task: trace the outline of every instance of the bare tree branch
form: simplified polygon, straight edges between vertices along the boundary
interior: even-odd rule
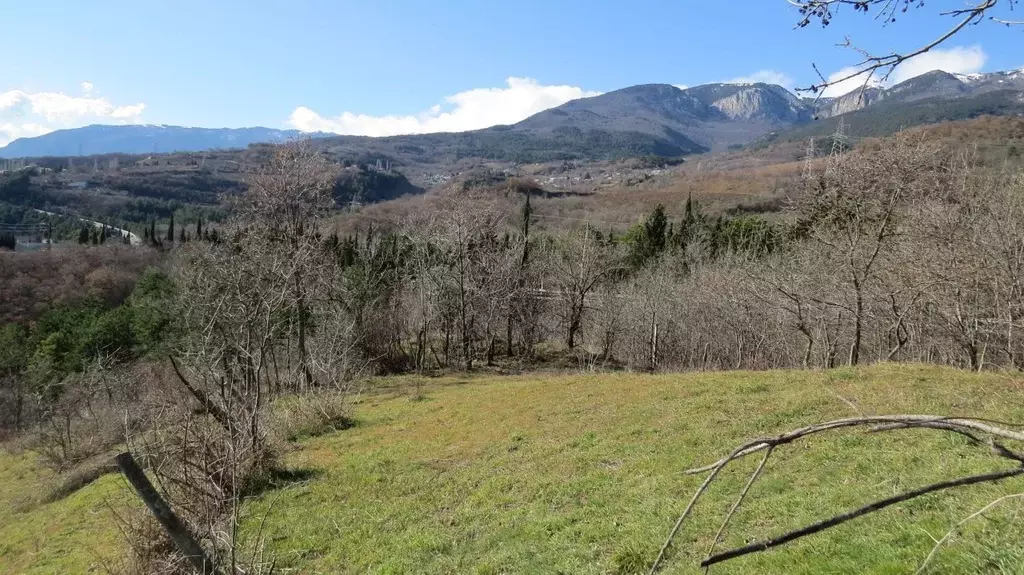
[[[848,521],[880,510],[892,505],[931,493],[955,487],[998,481],[1011,477],[1024,474],[1024,466],[1013,469],[971,476],[949,481],[939,482],[895,496],[877,501],[862,507],[778,536],[768,540],[733,549],[710,557],[701,562],[701,566],[705,567],[731,559],[772,548],[844,523]]]
[[[966,523],[983,514],[987,511],[1007,500],[1024,497],[1024,493],[1018,493],[998,498],[959,522],[954,526],[940,539],[936,543],[919,568],[914,574],[917,575],[924,573],[928,565],[934,557],[943,543],[947,541],[956,531]]]
[[[1022,22],[1000,19],[990,15],[1000,6],[1000,0],[981,0],[969,7],[940,13],[959,19],[953,27],[918,49],[905,53],[894,52],[883,55],[873,55],[868,51],[855,47],[848,37],[840,46],[852,49],[861,54],[863,59],[853,66],[854,71],[839,78],[827,79],[814,67],[822,82],[796,90],[817,94],[819,98],[825,89],[856,78],[864,77],[865,81],[860,90],[863,97],[863,91],[877,74],[883,82],[887,81],[897,67],[906,61],[932,50],[944,43],[967,27],[984,21],[987,15],[990,21],[1011,26]],[[897,11],[905,13],[912,8],[921,8],[925,3],[919,0],[787,0],[789,4],[797,8],[801,15],[796,28],[806,27],[816,20],[826,27],[833,21],[839,7],[850,6],[855,11],[869,12],[871,7],[878,7],[876,18],[886,24],[895,22]],[[1012,10],[1017,0],[1001,0]]]
[[[773,437],[756,439],[740,445],[727,456],[712,464],[686,473],[711,472],[694,494],[686,508],[676,522],[651,568],[650,574],[655,573],[663,561],[667,550],[684,522],[718,474],[731,462],[761,450],[768,450],[726,516],[714,539],[706,559],[700,565],[706,567],[726,560],[769,549],[808,535],[813,534],[892,505],[930,493],[954,487],[1001,480],[1006,478],[1024,474],[1024,455],[1017,453],[994,441],[995,437],[1024,442],[1024,433],[1008,429],[980,419],[945,417],[926,415],[893,415],[845,418],[806,426]],[[761,542],[754,543],[718,554],[711,555],[726,526],[758,478],[775,448],[824,431],[867,426],[872,433],[910,428],[930,429],[953,432],[968,437],[975,445],[984,443],[975,434],[984,434],[992,438],[989,442],[995,455],[1012,460],[1018,465],[1012,469],[939,482],[895,496],[877,501],[856,509]]]

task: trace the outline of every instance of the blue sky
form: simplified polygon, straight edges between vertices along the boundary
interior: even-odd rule
[[[380,135],[399,132],[466,129],[515,120],[568,99],[642,83],[696,84],[754,77],[800,87],[815,81],[812,62],[828,75],[856,61],[856,53],[833,46],[847,35],[859,46],[876,51],[909,50],[951,27],[952,19],[936,15],[940,9],[962,7],[965,0],[938,0],[884,28],[871,17],[848,11],[829,28],[792,29],[799,16],[784,0],[634,0],[627,2],[560,0],[379,0],[360,2],[344,0],[102,0],[5,0],[2,12],[6,22],[0,40],[0,145],[15,137],[92,123],[160,123],[211,127],[270,126]],[[984,23],[957,36],[938,53],[909,64],[903,76],[937,67],[966,73],[1024,67],[1024,31]]]

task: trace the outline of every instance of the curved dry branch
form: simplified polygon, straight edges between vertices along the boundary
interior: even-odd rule
[[[686,508],[675,523],[650,570],[651,575],[657,572],[682,525],[720,472],[731,462],[751,454],[767,450],[762,459],[726,515],[701,566],[706,567],[724,561],[752,553],[766,550],[827,529],[892,505],[930,493],[954,487],[997,481],[1024,474],[1024,456],[997,442],[996,439],[1024,442],[1024,432],[1007,429],[1018,425],[982,419],[909,414],[903,415],[850,417],[806,426],[772,437],[755,439],[742,444],[725,457],[710,465],[685,471],[689,474],[711,472],[694,494]],[[860,508],[815,523],[770,539],[712,555],[725,529],[745,499],[752,486],[759,478],[775,448],[821,432],[854,427],[868,427],[871,433],[917,428],[955,433],[967,438],[975,445],[989,445],[995,455],[1014,461],[1018,465],[1012,469],[939,482],[892,497],[876,501]]]
[[[892,497],[880,500],[856,509],[761,542],[757,542],[712,556],[701,562],[701,566],[705,567],[731,559],[766,550],[824,530],[893,505],[931,493],[951,488],[988,482],[993,482],[1024,474],[1024,466],[1013,469],[965,477],[960,479],[936,483]]]

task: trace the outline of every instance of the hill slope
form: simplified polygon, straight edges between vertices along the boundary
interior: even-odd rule
[[[412,378],[379,379],[355,408],[356,428],[303,441],[286,461],[309,479],[245,504],[242,537],[249,545],[258,531],[280,569],[314,573],[525,573],[643,574],[701,476],[684,475],[681,470],[717,459],[742,440],[852,414],[848,402],[867,413],[952,413],[1019,421],[1024,419],[1024,405],[1005,399],[1020,392],[1011,378],[914,365],[883,365],[854,370],[643,375],[454,376],[427,380],[424,401],[410,401]],[[722,549],[778,533],[885,496],[958,474],[993,470],[992,460],[963,441],[937,434],[910,432],[826,435],[801,447],[782,447],[725,535]],[[134,500],[121,480],[110,474],[63,500],[44,505],[38,499],[54,478],[38,470],[29,457],[0,453],[0,572],[24,573],[83,572],[118,554],[116,524],[109,520],[112,508]],[[939,537],[955,523],[997,497],[1024,489],[1020,479],[945,491],[864,517],[773,551],[749,556],[722,567],[728,573],[912,573]],[[1019,516],[1024,504],[1010,501],[973,523],[937,554],[933,573],[1014,572],[1024,558]],[[681,533],[663,574],[693,574],[718,524],[755,462],[749,461],[721,475],[729,489],[714,489]]]

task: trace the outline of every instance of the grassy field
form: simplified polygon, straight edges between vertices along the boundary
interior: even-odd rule
[[[263,541],[284,573],[639,573],[652,561],[674,520],[702,478],[682,474],[684,468],[713,461],[744,439],[835,417],[902,412],[967,415],[1024,421],[1024,379],[1002,374],[974,374],[923,366],[884,365],[861,369],[824,372],[721,373],[648,376],[624,374],[448,377],[428,380],[423,401],[411,400],[414,378],[389,378],[360,400],[353,429],[300,442],[285,459],[290,467],[308,472],[309,479],[247,502],[244,529],[248,539]],[[932,432],[908,431],[879,435],[843,434],[824,436],[782,449],[735,519],[722,548],[765,537],[942,478],[1006,467],[961,440]],[[934,544],[953,524],[1000,495],[1024,491],[1024,480],[1012,479],[1000,484],[970,487],[927,496],[778,549],[715,567],[715,573],[912,573]],[[108,507],[127,499],[125,488],[116,476],[107,476],[65,500],[43,506],[26,495],[38,491],[39,469],[29,456],[0,455],[0,572],[78,573],[118,553],[117,534]],[[972,522],[937,557],[932,573],[1024,573],[1024,504],[1015,499]],[[663,573],[693,573],[723,514],[756,462],[752,460],[727,473],[681,534]]]

